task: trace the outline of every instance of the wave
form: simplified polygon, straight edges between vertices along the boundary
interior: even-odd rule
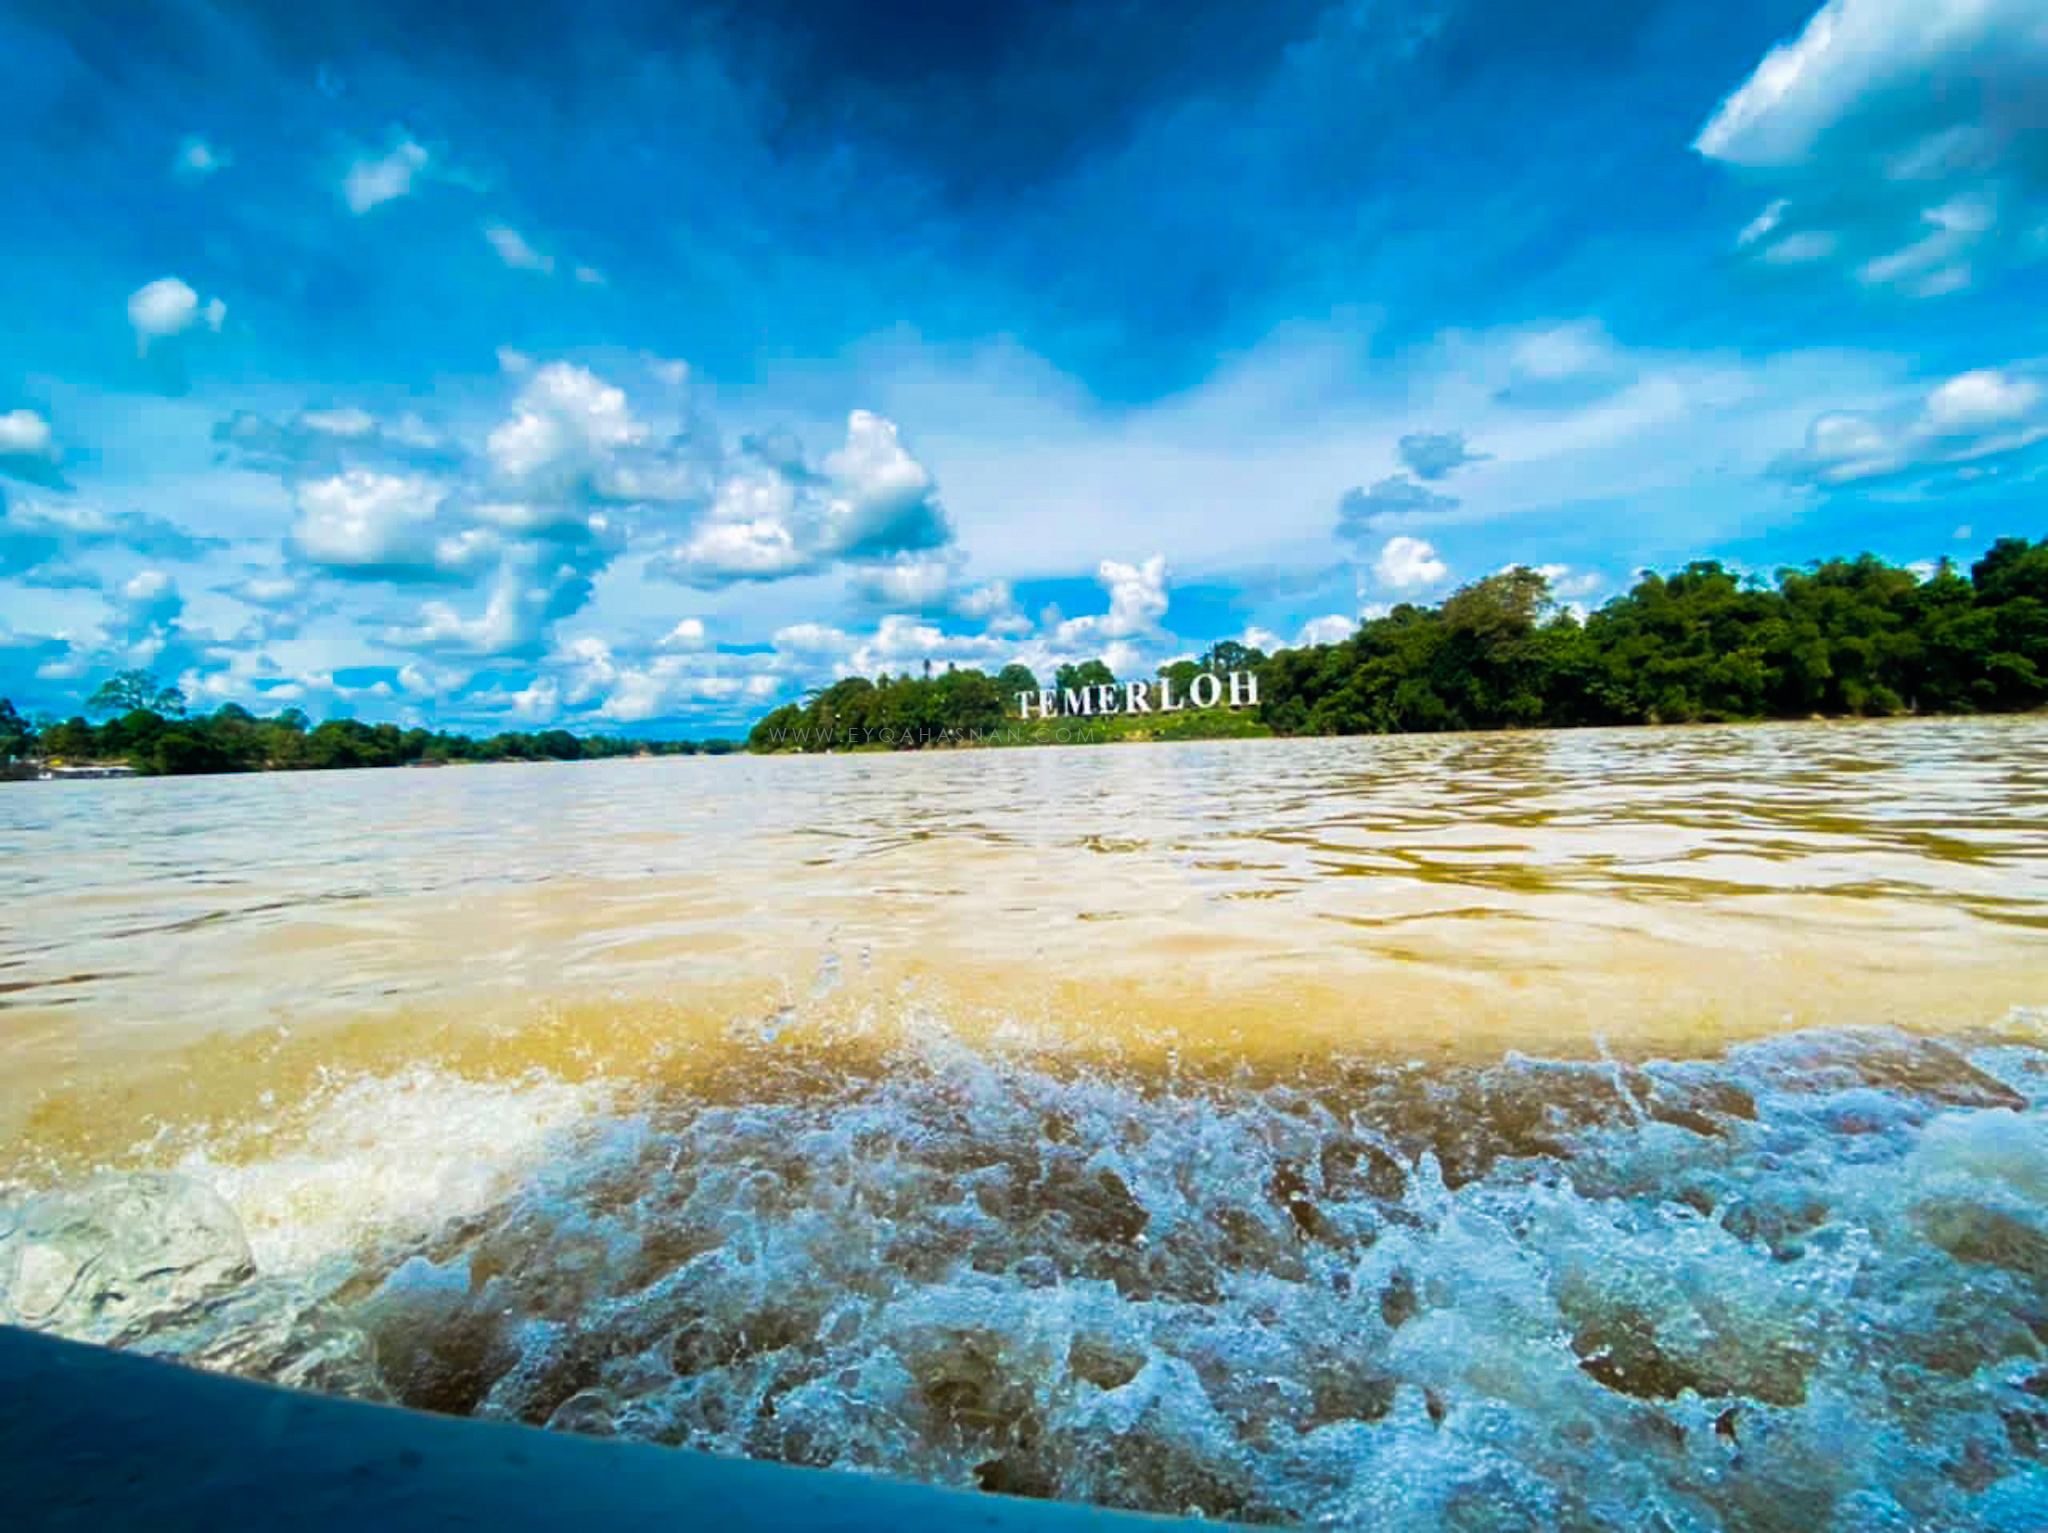
[[[188,1153],[164,1169],[13,1195],[0,1209],[0,1319],[312,1388],[591,1433],[1027,1495],[1321,1527],[2019,1528],[2048,1522],[2048,1062],[2039,1022],[2022,1017],[2000,1032],[1937,1040],[1881,1028],[1795,1032],[1690,1062],[1508,1058],[1481,1068],[1355,1058],[1273,1068],[1135,1070],[964,1041],[930,1019],[872,1050],[764,1035],[690,1081],[601,1091],[548,1078],[486,1088],[416,1070],[338,1087],[291,1150],[244,1163]]]

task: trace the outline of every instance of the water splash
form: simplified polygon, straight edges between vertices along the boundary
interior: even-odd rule
[[[936,1025],[871,1059],[790,1039],[735,1057],[727,1073],[590,1113],[508,1192],[421,1235],[397,1220],[304,1301],[375,1343],[377,1375],[306,1380],[444,1411],[1023,1494],[1326,1527],[2021,1528],[2048,1522],[2048,1054],[2030,1041],[1928,1040],[1879,1029],[1796,1033],[1703,1062],[1505,1060],[1484,1070],[1335,1061],[1286,1078],[1182,1067],[1171,1080],[957,1045]],[[225,1308],[262,1283],[244,1260],[207,1278],[208,1301]]]

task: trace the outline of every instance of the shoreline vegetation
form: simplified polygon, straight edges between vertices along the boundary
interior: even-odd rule
[[[1033,719],[1016,716],[1018,693],[1037,693],[1040,679],[1020,664],[992,676],[970,669],[920,677],[848,677],[765,716],[746,741],[753,753],[1497,730],[1894,716],[2023,713],[2048,705],[2048,540],[2001,539],[1964,573],[1948,559],[1927,573],[1864,555],[1778,570],[1773,580],[1742,576],[1715,561],[1696,561],[1669,575],[1645,572],[1631,589],[1583,617],[1555,601],[1544,573],[1519,565],[1461,588],[1433,607],[1401,603],[1337,643],[1263,652],[1230,640],[1156,671],[1183,697],[1196,674],[1252,671],[1259,701],[1250,707]],[[1061,667],[1050,684],[1064,695],[1125,683],[1100,659]]]
[[[1461,588],[1433,606],[1402,603],[1335,643],[1263,652],[1229,639],[1155,672],[1184,696],[1196,674],[1248,670],[1257,678],[1257,704],[1160,713],[1018,718],[1017,694],[1039,692],[1040,679],[1026,667],[842,679],[766,714],[742,741],[635,739],[552,730],[481,737],[342,718],[315,724],[297,708],[263,719],[234,704],[193,716],[179,690],[133,670],[104,682],[78,717],[29,721],[0,698],[0,776],[32,777],[52,768],[122,765],[147,775],[602,759],[636,756],[807,753],[1870,717],[2022,713],[2048,706],[2048,539],[2002,538],[1964,572],[1948,559],[1927,573],[1865,554],[1747,578],[1714,561],[1695,561],[1668,575],[1645,571],[1631,589],[1584,616],[1556,602],[1543,572],[1518,565]],[[1100,658],[1061,667],[1049,683],[1061,693],[1127,683]]]
[[[165,776],[377,767],[432,767],[514,761],[572,761],[655,756],[732,754],[744,748],[734,740],[648,740],[599,735],[578,735],[563,729],[500,733],[483,737],[340,718],[315,724],[299,709],[289,708],[267,719],[231,703],[203,716],[189,712],[182,692],[143,671],[127,671],[110,678],[89,699],[84,713],[65,720],[25,720],[10,701],[0,697],[0,780],[30,780],[43,774],[93,776],[94,770],[122,766],[139,775]],[[89,714],[105,716],[95,725]]]

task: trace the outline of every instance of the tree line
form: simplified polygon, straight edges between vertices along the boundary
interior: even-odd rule
[[[1400,604],[1338,642],[1264,653],[1231,641],[1159,669],[1183,696],[1195,672],[1252,669],[1259,679],[1257,723],[1276,735],[1319,735],[2024,711],[2048,705],[2048,540],[2001,539],[1965,572],[1946,559],[1928,576],[1867,554],[1778,570],[1772,579],[1738,574],[1715,560],[1694,561],[1671,573],[1643,572],[1631,589],[1583,617],[1557,603],[1542,572],[1518,566],[1464,586],[1436,605]],[[750,750],[923,746],[1017,735],[1016,694],[1039,687],[1030,669],[1013,664],[995,676],[951,667],[940,676],[848,677],[764,716],[748,736]],[[1100,659],[1061,667],[1053,683],[1061,690],[1118,680]]]
[[[575,734],[560,728],[534,732],[504,732],[483,737],[340,718],[314,724],[300,708],[263,718],[232,702],[204,715],[190,711],[182,691],[143,671],[125,671],[104,682],[87,701],[83,712],[67,720],[23,718],[10,700],[0,699],[0,764],[13,764],[21,776],[23,763],[75,764],[122,763],[151,776],[278,770],[311,770],[507,761],[568,761],[644,755],[726,754],[740,749],[738,742],[726,739],[657,741]]]
[[[1768,581],[1701,560],[1667,574],[1652,572],[1584,618],[1556,601],[1542,572],[1518,566],[1462,587],[1436,605],[1400,604],[1336,643],[1264,652],[1226,639],[1199,656],[1157,668],[1183,697],[1198,671],[1254,670],[1261,700],[1251,715],[1212,715],[1214,732],[1307,735],[2023,711],[2048,705],[2048,539],[2002,538],[1964,572],[1949,560],[1927,576],[1866,554],[1780,570]],[[133,670],[104,682],[77,717],[28,721],[0,698],[0,763],[122,761],[147,774],[174,774],[732,752],[739,741],[649,741],[551,730],[474,736],[339,718],[316,724],[294,707],[264,719],[233,703],[201,716],[190,711],[180,690]],[[760,752],[1061,738],[1060,731],[1022,727],[1015,697],[1041,685],[1030,668],[1013,663],[994,675],[966,668],[914,676],[847,677],[772,711],[753,726],[744,748]],[[1061,692],[1119,681],[1101,658],[1060,666],[1051,683]],[[1079,739],[1169,732],[1164,722],[1133,717],[1068,732]],[[1173,733],[1190,738],[1212,725],[1195,712],[1174,715]]]

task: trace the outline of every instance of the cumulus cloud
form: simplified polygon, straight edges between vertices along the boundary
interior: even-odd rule
[[[297,518],[290,532],[290,544],[299,556],[330,571],[381,576],[441,571],[438,522],[443,496],[440,486],[425,477],[379,473],[357,469],[302,483],[295,491]]]
[[[749,438],[718,484],[704,518],[686,538],[654,551],[647,568],[653,574],[702,588],[823,571],[837,563],[860,565],[871,590],[937,590],[941,583],[933,560],[917,558],[950,544],[954,534],[930,471],[907,451],[893,422],[864,409],[849,415],[846,441],[814,468],[805,463],[799,444],[784,437]]]
[[[1028,631],[1032,626],[1031,621],[1018,605],[1013,588],[1009,582],[998,580],[955,593],[949,604],[950,611],[960,618],[981,624],[988,632],[1013,634]]]
[[[399,687],[410,696],[429,699],[447,697],[468,685],[474,674],[469,668],[413,660],[400,667],[397,678]]]
[[[874,633],[856,642],[847,661],[852,673],[873,675],[886,670],[894,673],[917,672],[927,660],[937,671],[949,663],[986,668],[1006,663],[1014,646],[993,636],[948,634],[935,625],[901,614],[891,614],[883,618]]]
[[[60,470],[60,459],[48,421],[36,411],[18,408],[0,414],[0,474],[48,489],[65,490],[69,488]]]
[[[955,546],[932,553],[901,553],[888,560],[848,565],[848,588],[857,599],[873,607],[952,617],[977,624],[991,632],[1020,632],[1033,626],[1018,605],[1011,584],[1000,580],[970,586],[963,583],[967,555]]]
[[[530,658],[544,652],[553,627],[588,604],[596,580],[647,522],[701,498],[719,454],[715,432],[699,440],[699,423],[685,411],[644,418],[621,388],[583,366],[519,357],[505,363],[518,389],[505,416],[477,442],[444,435],[412,416],[384,420],[352,404],[322,404],[281,421],[241,412],[215,427],[215,437],[245,465],[279,475],[292,496],[295,515],[286,544],[300,578],[455,588],[407,612],[387,613],[376,632],[384,645],[443,654]],[[686,624],[664,641],[671,650],[688,645]]]
[[[491,433],[487,445],[494,466],[506,479],[528,483],[551,475],[559,480],[562,467],[575,470],[620,448],[639,445],[648,438],[648,426],[634,418],[623,390],[602,380],[587,369],[568,363],[551,363],[536,371],[517,399],[511,417]]]
[[[364,155],[353,161],[346,170],[341,185],[344,201],[352,213],[360,216],[385,203],[409,195],[416,179],[429,163],[430,155],[424,147],[407,137],[382,156]]]
[[[52,434],[48,422],[36,412],[23,408],[0,414],[0,456],[50,457]]]
[[[1397,536],[1388,540],[1375,560],[1374,573],[1380,585],[1397,590],[1415,590],[1435,585],[1444,580],[1449,572],[1432,545],[1424,540],[1409,536]]]
[[[636,518],[695,497],[706,476],[700,460],[717,445],[695,442],[692,421],[671,419],[667,433],[636,413],[623,390],[580,365],[522,359],[505,370],[519,385],[507,415],[474,447],[440,433],[415,417],[381,419],[352,404],[311,407],[281,422],[243,412],[216,426],[214,436],[245,465],[277,474],[291,491],[295,513],[286,548],[306,572],[350,581],[471,587],[481,600],[439,597],[383,627],[383,642],[439,651],[530,656],[543,649],[552,626],[587,603],[596,578],[629,543]]]
[[[482,613],[467,618],[451,603],[434,599],[423,604],[416,623],[395,626],[386,632],[386,641],[401,647],[452,651],[487,656],[513,655],[531,644],[538,637],[537,613],[515,582],[501,580],[490,594]]]
[[[1774,47],[1710,117],[1694,141],[1698,153],[1784,189],[1743,231],[1737,246],[1753,258],[1775,264],[1827,261],[1847,267],[1864,284],[1928,298],[1971,287],[1992,267],[2038,251],[2048,204],[2048,118],[2036,106],[2048,71],[2048,33],[2035,0],[1980,0],[1940,6],[1921,0],[1829,0],[1797,37]]]
[[[650,424],[636,415],[624,390],[584,367],[572,363],[556,362],[521,370],[525,380],[509,417],[489,434],[485,451],[493,483],[503,492],[527,498],[586,499],[618,503],[681,503],[697,501],[706,493],[716,442],[699,443],[689,428],[661,441]]]
[[[701,650],[707,643],[706,627],[702,620],[694,617],[680,619],[656,645],[659,650]]]
[[[1470,452],[1463,432],[1415,433],[1403,435],[1398,442],[1398,455],[1409,470],[1419,479],[1434,481],[1442,478],[1463,465],[1483,460],[1487,455]]]
[[[1995,467],[2048,438],[2048,389],[2038,377],[2011,370],[1979,369],[1954,376],[1933,389],[1915,409],[1879,413],[1829,412],[1816,417],[1809,426],[1803,446],[1776,459],[1771,472],[1781,478],[1826,488],[1897,478],[1931,479],[1947,470],[1965,474]]]
[[[567,641],[547,657],[545,677],[554,687],[554,702],[563,707],[588,710],[591,717],[613,723],[639,723],[659,719],[687,717],[709,709],[728,708],[773,696],[784,684],[784,662],[773,653],[721,654],[692,647],[645,654],[617,650],[598,636],[585,635]]]
[[[1057,624],[1053,636],[1054,645],[1067,649],[1075,649],[1110,640],[1124,640],[1160,634],[1162,620],[1169,606],[1167,566],[1163,555],[1155,555],[1138,565],[1104,559],[1098,569],[1097,580],[1109,592],[1110,604],[1107,613],[1067,619]]]
[[[129,321],[136,334],[139,353],[146,353],[151,342],[179,335],[203,321],[208,329],[218,333],[225,319],[226,304],[216,297],[201,305],[199,294],[188,284],[176,277],[163,277],[147,283],[130,295],[126,305]]]
[[[876,605],[899,608],[926,609],[942,607],[949,602],[964,559],[954,550],[951,557],[922,557],[906,554],[889,561],[855,567],[850,573],[849,583],[856,594]]]
[[[1359,623],[1357,618],[1343,614],[1330,614],[1304,622],[1295,642],[1297,648],[1338,643],[1348,638],[1357,630]]]
[[[510,268],[548,274],[554,272],[555,262],[553,257],[539,252],[517,231],[503,224],[491,224],[484,227],[483,235],[505,266]]]
[[[682,549],[650,561],[650,573],[674,577],[692,585],[711,587],[741,581],[776,580],[813,569],[813,559],[798,547],[788,527],[772,518],[744,521],[716,521],[699,530]]]
[[[849,417],[846,443],[825,458],[824,471],[834,491],[826,507],[823,547],[841,558],[871,557],[936,548],[952,540],[951,526],[936,498],[934,477],[902,446],[896,424],[871,411],[854,410]]]
[[[838,628],[813,622],[807,622],[779,628],[773,634],[775,648],[805,655],[814,655],[850,652],[856,642],[852,635]]]

